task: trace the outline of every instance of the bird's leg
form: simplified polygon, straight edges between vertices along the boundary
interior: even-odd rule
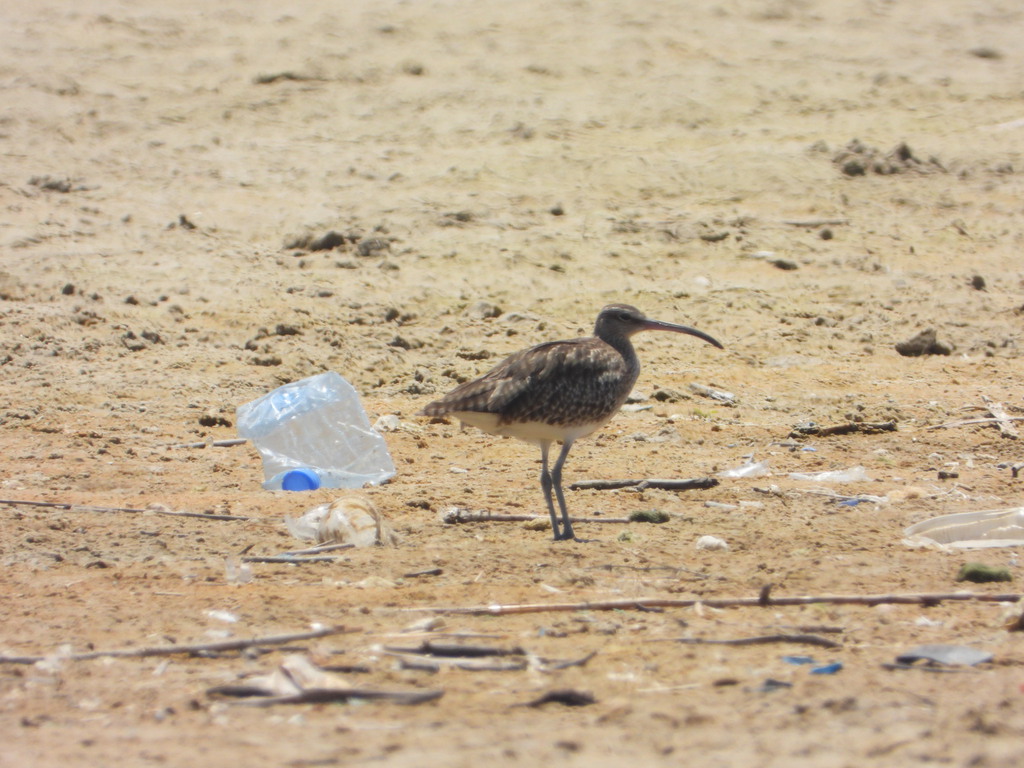
[[[576,539],[569,517],[562,488],[562,468],[572,445],[572,440],[568,440],[563,443],[562,448],[551,472],[551,479],[561,512],[563,524],[561,534],[556,534],[556,539],[563,540]],[[553,507],[550,513],[554,516]]]
[[[554,540],[561,540],[560,532],[558,520],[555,510],[552,495],[552,477],[548,467],[548,457],[550,441],[544,441],[540,443],[542,455],[542,463],[541,484],[548,510],[551,518]]]

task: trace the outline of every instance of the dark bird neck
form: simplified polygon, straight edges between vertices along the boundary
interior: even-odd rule
[[[640,371],[640,362],[638,357],[629,337],[621,334],[602,333],[598,332],[596,336],[620,355],[626,367],[626,375],[624,379],[630,389],[637,379]]]

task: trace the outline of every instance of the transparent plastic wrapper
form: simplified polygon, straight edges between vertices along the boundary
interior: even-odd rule
[[[342,497],[328,504],[322,504],[308,511],[299,518],[286,517],[285,522],[290,533],[298,539],[314,540],[319,544],[351,544],[359,548],[373,545],[390,546],[397,544],[398,538],[386,523],[370,499],[355,494]]]
[[[311,490],[317,488],[355,488],[383,483],[395,475],[395,468],[384,439],[371,425],[355,390],[345,379],[335,372],[325,372],[281,387],[237,409],[238,434],[255,445],[262,458],[266,489]],[[308,481],[297,486],[292,484],[297,475]]]
[[[789,474],[790,479],[797,480],[831,483],[862,482],[871,480],[862,466],[856,466],[845,470],[837,470],[812,473],[800,473],[794,472]]]
[[[923,540],[957,548],[989,548],[1015,546],[1024,546],[1024,506],[1015,508],[951,514],[929,519],[908,527],[904,533],[910,542]]]
[[[737,467],[721,471],[716,474],[720,477],[729,478],[753,478],[767,476],[771,474],[768,462],[764,461],[756,462],[749,461]]]

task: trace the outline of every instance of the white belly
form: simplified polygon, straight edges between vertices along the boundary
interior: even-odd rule
[[[512,437],[531,442],[560,442],[573,441],[590,434],[605,424],[607,420],[576,425],[553,425],[537,421],[499,424],[498,415],[491,413],[469,412],[454,412],[450,414],[463,422],[490,434]]]

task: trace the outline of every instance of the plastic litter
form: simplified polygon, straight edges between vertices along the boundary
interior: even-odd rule
[[[815,659],[811,656],[801,655],[788,655],[781,657],[783,661],[789,664],[798,665],[806,665],[815,663]]]
[[[321,487],[321,482],[320,475],[315,471],[311,469],[303,467],[286,472],[281,479],[280,484],[280,489],[290,491],[299,491],[316,490]]]
[[[360,495],[352,494],[318,506],[308,511],[299,518],[285,517],[285,523],[292,535],[303,540],[315,540],[318,544],[337,543],[364,547],[378,544],[389,546],[397,543],[397,537],[386,524],[378,511],[369,499]]]
[[[221,610],[208,610],[204,612],[206,616],[212,619],[226,623],[235,623],[239,620],[237,615],[229,611]]]
[[[992,653],[965,646],[941,644],[925,644],[917,647],[896,657],[896,663],[901,664],[912,664],[919,661],[948,665],[965,666],[971,666],[990,661],[994,658]]]
[[[355,488],[383,483],[395,475],[395,468],[383,437],[372,428],[355,390],[345,379],[335,372],[326,372],[281,387],[237,409],[238,434],[254,443],[262,458],[266,490],[313,490],[318,487],[331,488]]]
[[[225,563],[225,579],[228,584],[237,585],[252,583],[254,576],[251,565],[234,557],[227,557]]]
[[[699,550],[716,551],[725,551],[729,549],[728,543],[722,539],[709,535],[704,535],[699,538],[694,546]]]
[[[911,543],[935,543],[957,548],[986,548],[1024,545],[1024,507],[1006,509],[952,514],[929,519],[908,527],[904,533]]]
[[[749,461],[739,466],[716,473],[719,477],[730,478],[740,478],[759,477],[766,476],[770,474],[769,466],[767,461],[754,462]]]
[[[864,468],[860,466],[856,466],[845,470],[840,470],[826,471],[814,473],[789,473],[790,479],[816,482],[829,483],[843,483],[868,481],[870,480]]]
[[[835,674],[843,668],[842,662],[834,662],[829,664],[817,666],[809,670],[809,674],[822,675],[826,675]],[[781,658],[786,663],[800,666],[817,664],[818,662],[812,656],[800,655],[786,655]]]

